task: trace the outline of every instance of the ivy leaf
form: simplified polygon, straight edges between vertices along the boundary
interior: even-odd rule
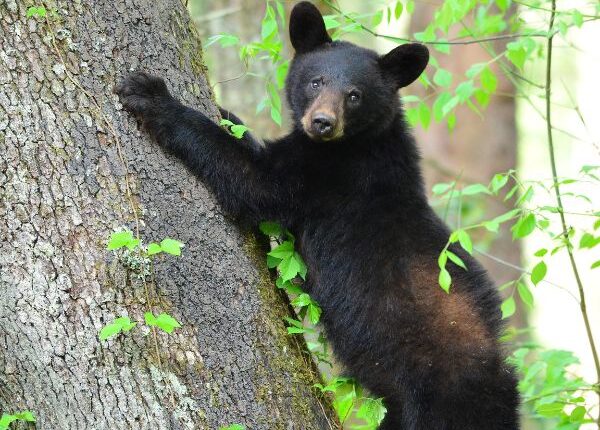
[[[111,236],[107,246],[107,250],[115,250],[127,246],[130,242],[134,241],[133,233],[128,230],[123,231],[111,233]]]
[[[281,277],[284,282],[292,279],[297,276],[300,269],[300,265],[296,259],[293,254],[285,258],[284,258],[278,266],[278,270],[280,271]]]
[[[264,234],[271,237],[278,237],[282,235],[283,231],[281,227],[278,223],[274,222],[260,222],[259,227],[260,231]]]
[[[35,16],[42,18],[46,17],[47,12],[44,6],[40,6],[36,7],[37,6],[32,6],[27,9],[26,16],[28,18]]]
[[[364,398],[361,405],[356,413],[356,417],[366,420],[368,424],[378,426],[383,420],[387,411],[387,410],[383,404],[383,398],[375,399],[368,398]]]
[[[160,253],[163,251],[160,245],[156,243],[153,242],[149,244],[147,248],[147,255],[150,256]]]
[[[166,238],[161,241],[160,246],[163,252],[176,256],[181,256],[181,249],[184,245],[183,243],[170,238]]]
[[[308,315],[310,320],[312,324],[316,324],[319,322],[321,315],[322,311],[321,307],[316,304],[316,303],[313,302],[308,305]]]
[[[275,257],[280,259],[284,259],[292,256],[294,252],[294,247],[292,241],[285,241],[273,249],[267,254],[270,256]]]
[[[103,341],[122,332],[127,332],[131,330],[137,323],[132,321],[127,317],[120,317],[115,319],[112,323],[108,324],[102,328],[99,334],[99,338]]]
[[[537,263],[532,270],[531,275],[531,280],[534,285],[536,285],[541,281],[543,280],[546,275],[547,271],[547,266],[546,264],[543,260]]]
[[[168,314],[162,313],[156,318],[152,312],[146,312],[144,315],[145,321],[148,326],[155,326],[159,328],[169,334],[173,332],[175,328],[180,328],[181,324],[174,318]]]
[[[243,425],[237,424],[232,424],[228,426],[223,426],[218,429],[220,430],[245,430],[245,428]]]
[[[516,304],[514,299],[512,296],[503,301],[501,305],[502,319],[504,319],[508,318],[514,314],[516,309]]]

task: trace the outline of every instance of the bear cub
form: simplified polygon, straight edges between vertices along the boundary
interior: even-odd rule
[[[454,282],[449,295],[439,288],[437,259],[449,236],[449,230],[428,205],[419,164],[419,154],[405,119],[397,92],[418,78],[429,61],[428,49],[419,44],[404,44],[381,56],[370,50],[330,38],[319,10],[308,2],[300,2],[291,13],[289,33],[295,52],[286,82],[286,93],[293,120],[293,131],[276,141],[260,143],[247,133],[238,140],[200,112],[188,108],[171,96],[163,80],[138,71],[128,76],[115,88],[125,109],[136,115],[147,132],[161,147],[179,157],[185,165],[211,188],[222,207],[237,219],[255,224],[266,219],[278,222],[297,236],[297,245],[309,268],[305,288],[323,308],[322,325],[338,359],[350,376],[354,377],[376,397],[383,397],[388,412],[380,428],[398,430],[513,430],[518,428],[518,396],[513,368],[507,365],[498,339],[502,328],[499,295],[483,268],[468,254],[456,246],[449,248],[467,264],[467,271],[447,263]],[[240,119],[222,109],[222,115],[239,124]]]

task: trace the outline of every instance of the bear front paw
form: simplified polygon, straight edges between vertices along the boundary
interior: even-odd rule
[[[142,116],[162,107],[165,103],[173,100],[163,79],[152,76],[144,72],[139,71],[130,74],[125,78],[115,87],[114,91],[119,97],[121,103],[126,110],[138,116]]]

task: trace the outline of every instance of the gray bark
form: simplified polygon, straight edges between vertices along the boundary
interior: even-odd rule
[[[245,424],[247,429],[329,429],[329,418],[311,386],[318,379],[296,338],[288,337],[282,319],[290,310],[284,298],[274,289],[253,235],[241,233],[221,212],[210,193],[174,159],[165,155],[136,129],[136,123],[121,110],[111,87],[130,70],[141,69],[165,77],[171,90],[185,102],[216,117],[217,113],[205,76],[201,48],[180,0],[79,0],[45,4],[58,13],[49,17],[50,28],[43,18],[26,18],[27,8],[41,2],[0,0],[0,333],[0,412],[34,411],[39,429],[213,429],[233,423]],[[135,231],[135,220],[125,184],[128,179],[143,238],[146,242],[172,237],[186,243],[182,257],[160,257],[155,268],[156,279],[146,287],[129,274],[105,247],[110,232],[125,226]],[[169,312],[184,325],[172,334],[151,332],[140,324],[133,331],[101,343],[98,338],[100,328],[120,315],[142,322],[144,311]]]

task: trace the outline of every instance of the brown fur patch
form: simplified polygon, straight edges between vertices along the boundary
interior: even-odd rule
[[[448,366],[468,366],[472,360],[485,360],[491,351],[495,350],[495,340],[479,314],[472,301],[457,285],[453,285],[449,294],[443,291],[438,283],[439,268],[435,263],[415,262],[410,268],[409,274],[411,291],[417,306],[424,318],[428,335],[436,344],[436,352],[432,352],[433,357],[438,357],[438,361],[446,361]],[[455,284],[461,280],[454,279]]]
[[[333,140],[342,137],[344,132],[344,96],[342,93],[327,89],[324,89],[309,107],[301,120],[305,132],[312,136],[311,129],[313,115],[317,113],[322,113],[336,119],[336,125],[332,136],[322,140]]]

